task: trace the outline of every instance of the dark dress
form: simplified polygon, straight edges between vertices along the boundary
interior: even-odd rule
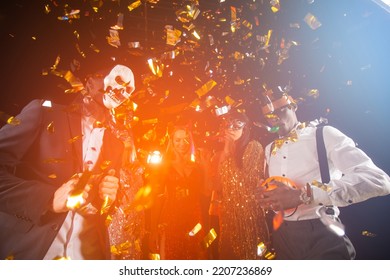
[[[201,243],[207,232],[207,227],[204,220],[205,211],[202,206],[202,191],[204,187],[204,175],[202,169],[198,166],[194,164],[192,169],[188,176],[181,176],[172,165],[169,168],[163,184],[165,187],[165,195],[160,225],[163,232],[163,239],[165,259],[180,259],[184,260],[201,259],[206,259],[205,248]],[[197,225],[202,224],[202,228],[198,233],[192,232]]]

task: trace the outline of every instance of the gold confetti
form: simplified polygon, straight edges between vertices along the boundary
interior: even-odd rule
[[[272,5],[271,8],[272,12],[275,13],[279,11],[280,9],[280,4],[279,0],[271,0],[270,3]]]
[[[128,241],[126,241],[120,244],[115,245],[111,245],[110,250],[112,254],[117,255],[121,255],[126,254],[128,253],[130,248],[132,248],[132,244]]]
[[[52,122],[54,121],[50,122],[47,126],[46,130],[50,133],[54,133],[54,122]]]
[[[103,215],[107,213],[108,213],[108,212],[111,207],[113,202],[109,197],[107,194],[104,198],[102,205],[101,204],[100,214]]]
[[[115,26],[111,26],[111,29],[116,30],[122,30],[124,29],[123,25],[123,21],[124,15],[123,13],[118,13],[117,24]]]
[[[149,253],[149,259],[152,260],[160,260],[161,258],[160,259],[160,254],[154,253]]]
[[[197,223],[193,229],[189,232],[189,236],[192,236],[190,237],[194,236],[202,229],[202,225],[199,223]]]
[[[132,11],[140,6],[141,6],[142,2],[141,4],[141,0],[138,0],[134,2],[127,6],[127,7],[130,12]]]
[[[181,41],[180,35],[181,37],[182,33],[180,30],[173,28],[173,26],[169,25],[168,25],[164,28],[166,28],[166,32],[167,36],[166,37],[166,44],[169,45],[174,46]]]
[[[57,175],[55,174],[52,174],[48,175],[48,178],[52,179],[56,179],[57,177]]]
[[[208,233],[203,240],[203,245],[206,247],[204,248],[209,248],[213,242],[217,237],[217,234],[214,228],[212,228]]]
[[[82,139],[82,135],[77,135],[79,136],[76,136],[68,140],[68,143],[71,144],[81,139]]]
[[[191,21],[196,19],[200,12],[200,11],[196,6],[195,4],[190,4],[192,5],[184,5],[186,6],[176,11],[176,16],[178,20],[184,23],[187,23]]]
[[[67,71],[64,76],[64,78],[72,87],[75,91],[76,92],[80,91],[84,89],[84,86],[82,82],[76,77],[75,77],[71,71]]]
[[[131,207],[135,208],[136,211],[141,211],[150,207],[151,206],[153,201],[152,196],[152,188],[150,185],[146,185],[144,186],[138,190],[132,203],[130,206]]]
[[[368,237],[375,237],[378,236],[374,233],[372,233],[368,231],[364,230],[363,232],[362,230],[362,235]]]
[[[322,25],[314,15],[310,13],[308,13],[304,18],[304,20],[308,25],[311,29],[315,30],[317,29]]]
[[[152,119],[143,120],[142,123],[143,124],[157,124],[158,122],[158,118],[154,118]]]
[[[195,91],[199,98],[200,97],[201,97],[208,93],[208,92],[212,90],[213,87],[217,85],[217,84],[218,83],[211,79],[200,88]]]
[[[196,30],[195,29],[192,33],[192,34],[196,39],[200,40],[200,36]]]
[[[54,260],[70,260],[72,259],[68,256],[58,256],[54,258],[52,259]]]
[[[8,124],[16,126],[16,125],[20,125],[21,121],[13,116],[10,115],[4,112],[0,111],[0,120],[6,122]]]
[[[284,220],[284,215],[283,211],[278,211],[280,212],[277,212],[273,218],[273,223],[272,221],[273,226],[273,230],[275,231],[279,229],[279,228],[282,224]]]
[[[331,187],[316,180],[313,180],[311,184],[312,185],[321,189],[324,191],[329,192],[331,189]]]
[[[164,64],[159,61],[159,60],[155,58],[151,58],[149,59],[148,60],[148,65],[153,74],[158,77],[162,77],[164,66]]]
[[[275,259],[276,255],[275,253],[271,252],[267,252],[264,257],[264,258],[268,260],[272,260]]]
[[[312,89],[307,93],[307,97],[308,96],[315,98],[315,99],[319,97],[319,90],[317,89]]]
[[[108,37],[106,37],[108,44],[116,48],[119,48],[121,45],[119,34],[120,33],[116,30],[114,30],[110,29],[109,32],[110,36]]]
[[[105,170],[110,166],[112,162],[110,160],[106,160],[102,162],[100,166],[101,171],[102,170]]]
[[[265,242],[260,242],[257,246],[257,255],[261,257],[262,256],[267,252],[267,246],[263,243]]]

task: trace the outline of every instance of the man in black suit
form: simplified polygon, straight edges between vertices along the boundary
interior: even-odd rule
[[[108,74],[91,76],[88,80],[79,101],[67,106],[58,105],[42,100],[34,100],[27,105],[16,118],[21,122],[17,125],[5,125],[0,130],[0,259],[54,259],[58,258],[83,259],[104,259],[109,257],[109,247],[106,228],[104,224],[107,212],[102,210],[105,204],[115,201],[119,183],[118,177],[123,145],[103,124],[108,112],[128,99],[134,90],[134,77],[132,72],[127,66],[117,65]],[[77,191],[83,199],[80,207],[69,205],[69,198],[75,195]],[[88,182],[81,184],[85,177],[80,174],[90,175]]]

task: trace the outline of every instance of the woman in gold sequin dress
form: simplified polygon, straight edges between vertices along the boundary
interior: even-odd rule
[[[204,193],[204,171],[194,158],[195,154],[193,143],[190,132],[184,127],[175,127],[168,145],[166,162],[167,166],[161,185],[163,189],[163,201],[158,221],[158,227],[162,234],[160,241],[160,251],[161,259],[185,259],[190,260],[206,258],[206,252],[201,242],[205,235],[207,226],[205,222],[205,215],[207,215],[207,208],[201,205],[209,205],[204,203],[205,198]]]
[[[256,188],[259,184],[260,180],[264,178],[264,153],[262,145],[258,142],[254,140],[250,140],[250,133],[249,120],[244,114],[236,112],[231,112],[226,118],[224,124],[224,149],[217,157],[217,192],[220,198],[219,217],[220,224],[219,241],[219,259],[261,259],[262,255],[258,250],[259,244],[269,245],[269,234],[264,213],[257,201],[255,195]],[[265,248],[261,246],[259,248]]]
[[[122,165],[120,171],[120,187],[118,191],[117,199],[108,216],[106,223],[108,227],[111,255],[111,259],[122,260],[136,260],[148,258],[148,251],[146,246],[147,232],[147,227],[145,211],[136,209],[133,205],[136,194],[142,187],[144,183],[143,176],[143,168],[139,163],[136,156],[135,148],[129,120],[133,117],[131,108],[126,101],[123,105],[110,112],[112,118],[109,124],[111,130],[124,144],[124,152],[122,156]]]

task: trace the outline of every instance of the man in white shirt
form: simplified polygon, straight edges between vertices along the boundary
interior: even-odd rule
[[[76,102],[69,106],[64,106],[40,100],[34,100],[28,104],[16,118],[21,122],[18,126],[6,125],[0,129],[0,259],[55,259],[59,258],[76,259],[109,259],[110,251],[105,223],[107,212],[101,210],[115,201],[119,185],[118,173],[121,163],[124,144],[118,139],[102,124],[110,109],[115,108],[129,98],[134,89],[134,77],[130,68],[122,65],[115,65],[108,74],[92,76],[88,79],[80,102]],[[75,191],[82,196],[81,206],[69,204],[69,198],[75,196]],[[80,185],[82,173],[91,175],[89,180]]]
[[[266,146],[265,152],[269,177],[276,176],[274,180],[270,179],[262,188],[260,203],[266,209],[276,211],[278,217],[283,216],[283,221],[273,233],[273,245],[275,249],[277,259],[353,259],[355,255],[355,250],[349,239],[344,235],[343,226],[337,216],[339,212],[338,208],[363,201],[373,197],[386,195],[390,193],[390,178],[384,171],[377,167],[367,155],[357,147],[351,139],[335,128],[327,125],[323,127],[323,135],[319,136],[319,142],[323,139],[325,149],[323,156],[318,156],[316,136],[318,122],[304,123],[299,122],[296,113],[297,105],[286,90],[279,88],[265,92],[265,101],[262,107],[262,112],[270,127],[270,131],[277,131],[279,138]],[[328,165],[328,169],[324,168],[322,177],[319,161]],[[330,179],[322,181],[326,174]],[[282,178],[288,178],[292,184]]]

